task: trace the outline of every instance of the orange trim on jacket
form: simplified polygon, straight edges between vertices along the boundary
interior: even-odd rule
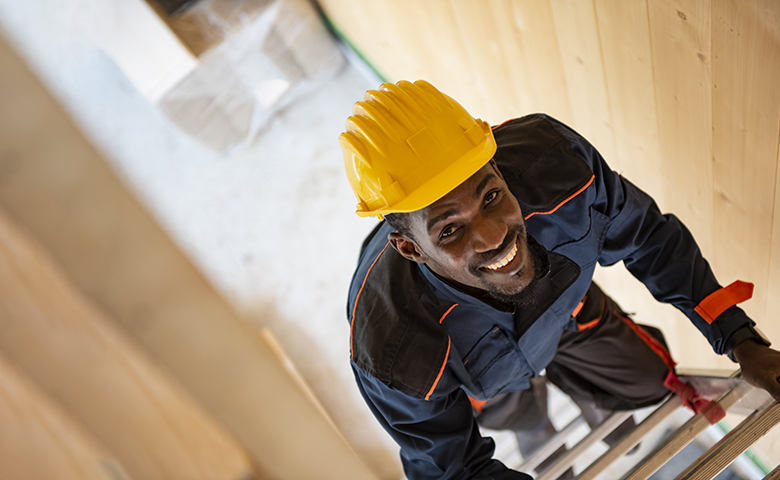
[[[714,292],[699,303],[695,310],[709,325],[721,314],[730,307],[752,298],[754,284],[737,280],[731,284]]]
[[[425,398],[426,402],[429,399],[436,387],[442,375],[446,365],[448,358],[451,344],[451,340],[448,336],[448,346],[444,361],[436,378],[431,388],[427,394]],[[440,325],[445,318],[458,304],[456,303],[451,306],[442,316],[439,321]]]
[[[472,407],[477,414],[481,413],[487,401],[485,401],[477,400],[469,396],[468,398],[472,406]]]
[[[596,175],[593,175],[586,185],[585,185],[578,190],[567,198],[561,202],[552,209],[546,212],[533,212],[524,217],[525,221],[526,220],[535,215],[545,215],[553,213],[557,210],[562,206],[581,193],[587,189],[594,181]]]
[[[425,397],[426,402],[429,399],[436,387],[442,375],[446,365],[448,358],[450,350],[451,344],[451,338],[448,337],[448,346],[444,361],[436,378],[431,388]]]

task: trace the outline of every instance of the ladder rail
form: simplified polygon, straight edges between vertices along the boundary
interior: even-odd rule
[[[682,401],[679,396],[674,395],[669,398],[659,407],[644,420],[629,434],[605,453],[578,476],[576,480],[591,480],[608,468],[616,460],[621,457],[640,442],[648,433],[671,415],[682,406]]]
[[[626,475],[623,480],[646,480],[706,429],[710,424],[702,414],[694,416],[668,437],[635,466],[633,470]],[[753,388],[745,382],[740,382],[733,388],[722,394],[717,401],[726,412],[739,402]]]
[[[554,480],[570,467],[571,467],[580,455],[594,444],[605,437],[626,420],[629,416],[633,415],[633,411],[618,411],[613,413],[581,440],[548,469],[536,478],[539,480]]]
[[[520,465],[516,470],[528,472],[535,470],[537,466],[545,460],[564,444],[573,431],[586,424],[585,419],[582,415],[579,415],[561,430],[552,437],[538,450]]]
[[[780,402],[774,401],[771,405],[750,415],[733,430],[717,443],[679,475],[675,480],[709,480],[713,478],[730,464],[740,455],[746,451],[752,444],[780,422]]]

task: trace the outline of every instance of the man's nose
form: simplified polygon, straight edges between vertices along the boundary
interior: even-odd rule
[[[501,246],[505,239],[508,232],[508,227],[505,222],[496,220],[486,217],[481,217],[477,222],[474,228],[474,247],[477,252],[482,253],[497,249]]]

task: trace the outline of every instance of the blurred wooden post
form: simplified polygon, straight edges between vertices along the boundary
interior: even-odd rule
[[[115,176],[110,167],[84,138],[72,121],[10,49],[0,40],[0,152],[0,205],[45,248],[77,288],[118,323],[216,420],[240,442],[267,478],[283,479],[371,479],[375,478],[318,408],[309,400],[270,349],[262,344]],[[111,425],[112,416],[101,420]]]
[[[244,450],[188,397],[109,319],[80,295],[40,249],[13,224],[0,208],[0,350],[106,448],[116,456],[131,477],[137,479],[150,478],[217,480],[238,480],[252,475],[253,467]]]
[[[98,480],[122,480],[122,468],[111,455],[78,426],[65,412],[4,358],[0,356],[0,440],[0,478],[19,480],[54,480],[69,479]]]

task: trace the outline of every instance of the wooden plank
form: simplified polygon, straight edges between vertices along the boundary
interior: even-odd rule
[[[209,418],[136,346],[103,315],[88,303],[4,213],[0,210],[0,330],[0,350],[53,398],[64,406],[76,420],[115,455],[133,478],[208,479],[237,479],[252,471],[252,466],[241,446]]]
[[[4,68],[0,81],[0,174],[0,205],[45,247],[76,286],[116,321],[218,421],[238,439],[269,478],[371,479],[375,477],[303,393],[268,348],[263,345],[121,183],[105,161],[84,138],[67,115],[1,40],[0,61]],[[306,452],[306,462],[301,461],[300,451]]]
[[[661,168],[667,180],[665,194],[669,206],[693,231],[705,254],[711,254],[712,220],[712,172],[711,159],[712,145],[711,122],[711,64],[709,60],[710,44],[710,2],[705,0],[685,2],[674,0],[648,1],[661,156]]]
[[[666,204],[664,197],[666,177],[661,169],[662,158],[659,145],[657,112],[647,4],[644,0],[632,0],[628,1],[596,0],[595,4],[610,106],[614,123],[617,160],[608,159],[611,167],[632,182],[652,195],[663,210]],[[686,325],[683,332],[700,337],[699,333],[687,326],[689,321],[673,307],[658,303],[642,284],[632,277],[622,265],[608,268],[598,268],[595,277],[598,284],[627,311],[635,312],[635,319],[640,323],[659,327],[666,335],[667,342],[673,355],[679,359],[678,352],[684,352],[686,341],[676,334],[682,324]],[[713,355],[702,352],[710,359]]]
[[[706,258],[713,258],[712,240],[713,204],[712,194],[711,65],[710,59],[711,41],[711,10],[709,0],[680,1],[676,0],[654,0],[647,3],[648,7],[661,158],[659,167],[665,179],[664,199],[668,210],[675,213],[691,229]],[[669,334],[685,341],[685,348],[676,352],[680,365],[700,367],[718,362],[729,362],[723,359],[713,359],[710,346],[689,321],[678,315],[680,320]]]
[[[71,479],[94,480],[121,480],[125,478],[121,465],[68,415],[56,402],[49,398],[0,354],[0,453],[0,478],[19,480],[54,480]]]
[[[612,168],[620,168],[620,161],[615,152],[614,130],[599,36],[599,29],[593,2],[584,2],[580,0],[556,0],[551,3],[555,21],[557,35],[567,81],[568,92],[572,108],[573,121],[570,125],[591,142],[607,160],[615,164]]]
[[[451,27],[457,36],[461,38],[461,54],[466,60],[467,65],[465,70],[468,74],[459,76],[460,92],[452,94],[456,99],[470,90],[478,99],[478,115],[493,124],[497,124],[507,119],[518,115],[519,107],[514,100],[515,89],[512,84],[507,66],[508,62],[502,46],[504,40],[495,34],[499,25],[507,23],[509,10],[506,4],[499,2],[482,3],[465,0],[451,0],[449,4],[455,21]]]
[[[489,122],[493,122],[489,108],[490,103],[482,90],[477,86],[477,76],[463,73],[474,71],[466,46],[471,42],[471,38],[462,36],[458,25],[456,9],[450,0],[432,0],[424,2],[409,1],[398,3],[404,5],[402,11],[407,14],[393,19],[415,38],[411,41],[415,48],[407,51],[407,55],[419,57],[422,68],[413,75],[414,79],[422,78],[431,81],[435,86],[454,98],[475,116],[480,117]]]
[[[493,14],[500,46],[504,53],[502,60],[511,79],[518,111],[509,113],[509,117],[515,117],[530,113],[546,113],[566,123],[573,123],[572,107],[569,96],[562,93],[567,91],[567,80],[563,65],[552,8],[549,0],[532,0],[520,2],[509,0],[494,0],[489,3]],[[501,103],[504,99],[496,98],[495,103]]]
[[[616,1],[608,0],[596,0],[597,21],[599,29],[608,93],[615,133],[617,161],[609,160],[612,167],[641,188],[651,194],[663,210],[665,206],[664,195],[664,177],[660,168],[661,156],[658,137],[658,127],[648,15],[645,0]]]
[[[770,296],[769,275],[777,171],[778,131],[780,127],[780,89],[777,82],[780,77],[780,7],[776,1],[769,0],[745,2],[721,1],[713,1],[713,204],[715,219],[713,233],[715,239],[713,263],[722,282],[727,284],[738,278],[756,283],[754,298],[742,306],[758,321],[780,334],[780,329],[767,320],[774,318],[776,310],[767,310],[767,302]]]

